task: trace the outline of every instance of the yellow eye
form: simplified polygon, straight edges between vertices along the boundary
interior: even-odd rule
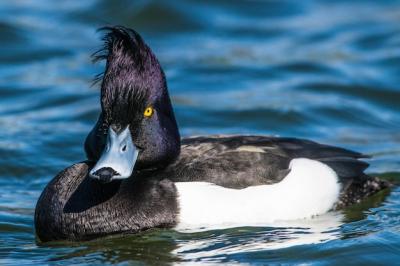
[[[153,113],[153,108],[151,107],[147,107],[144,112],[144,116],[147,117],[151,117]]]

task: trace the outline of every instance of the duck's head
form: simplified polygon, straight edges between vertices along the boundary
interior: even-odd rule
[[[89,173],[90,177],[106,182],[118,179],[130,178],[137,171],[148,169],[156,169],[164,167],[176,159],[180,151],[180,136],[168,92],[164,73],[157,59],[150,49],[144,42],[140,35],[133,30],[119,26],[103,28],[105,47],[95,55],[95,59],[106,59],[106,66],[104,74],[100,76],[101,82],[101,107],[102,111],[98,122],[87,138],[85,144],[85,148],[88,158],[97,162]]]

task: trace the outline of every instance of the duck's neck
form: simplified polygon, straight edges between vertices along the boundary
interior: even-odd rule
[[[102,184],[87,177],[89,167],[88,163],[84,162],[72,166],[63,171],[50,182],[40,197],[36,208],[35,223],[37,234],[42,241],[62,239],[83,240],[111,234],[135,232],[155,227],[170,227],[175,225],[177,212],[176,191],[175,185],[167,180],[159,180],[142,177],[128,179],[124,181],[113,182],[106,184]]]

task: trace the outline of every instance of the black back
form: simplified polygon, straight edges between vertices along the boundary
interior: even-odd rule
[[[270,137],[266,136],[203,136],[201,137],[187,138],[182,140],[181,154],[176,162],[167,167],[162,173],[166,177],[174,181],[205,181],[232,188],[242,188],[253,185],[272,184],[281,181],[289,172],[289,162],[295,158],[306,158],[318,160],[330,166],[338,175],[343,183],[356,179],[362,179],[366,176],[363,172],[369,164],[358,159],[368,157],[362,154],[345,149],[321,144],[303,139]]]

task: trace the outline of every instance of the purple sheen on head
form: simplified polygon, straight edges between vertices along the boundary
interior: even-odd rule
[[[95,126],[89,134],[85,142],[85,149],[89,159],[98,160],[105,145],[105,141],[109,127],[113,125],[119,128],[124,128],[128,125],[134,143],[140,150],[135,169],[158,168],[165,166],[177,158],[180,151],[180,137],[171,102],[169,97],[165,75],[156,57],[136,31],[120,26],[108,27],[100,29],[105,33],[103,38],[104,42],[104,47],[93,55],[95,61],[106,59],[105,73],[97,77],[101,82],[101,105],[102,111]],[[149,106],[153,106],[154,112],[151,118],[144,117],[144,109]]]
[[[99,30],[105,32],[103,39],[104,43],[104,47],[93,55],[94,61],[105,59],[107,60],[104,73],[96,78],[102,79],[101,90],[101,102],[103,111],[107,120],[112,120],[117,118],[121,118],[136,112],[141,112],[144,108],[165,95],[167,89],[165,76],[161,67],[157,59],[151,50],[144,42],[140,35],[136,31],[120,26],[114,27],[104,27]]]

